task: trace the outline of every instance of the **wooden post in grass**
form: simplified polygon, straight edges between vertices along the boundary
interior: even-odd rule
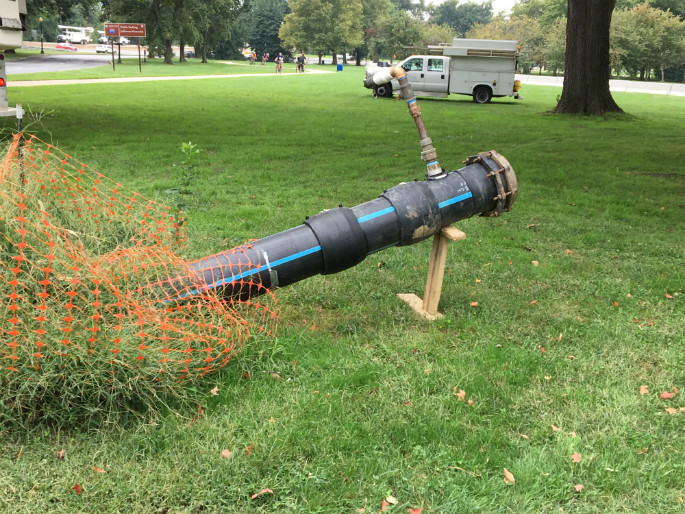
[[[425,318],[432,321],[444,316],[437,311],[441,293],[448,246],[450,241],[459,241],[466,238],[466,234],[455,227],[449,226],[442,229],[434,235],[429,264],[427,280],[423,300],[413,293],[405,294],[400,293],[396,295],[409,304],[412,309]]]

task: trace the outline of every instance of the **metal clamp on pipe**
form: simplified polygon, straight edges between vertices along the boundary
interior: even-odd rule
[[[495,217],[501,215],[501,213],[510,211],[517,197],[518,191],[517,179],[508,160],[493,150],[492,151],[471,156],[462,162],[467,165],[479,163],[489,170],[488,177],[493,177],[497,190],[497,195],[492,199],[496,201],[494,209],[482,213],[481,216],[490,217]]]

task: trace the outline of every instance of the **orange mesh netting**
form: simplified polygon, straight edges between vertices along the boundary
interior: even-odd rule
[[[274,297],[268,292],[256,298],[223,300],[209,288],[197,287],[201,283],[178,253],[185,242],[184,222],[180,214],[123,187],[54,147],[34,137],[16,135],[0,168],[0,374],[19,371],[68,370],[75,367],[102,366],[137,371],[136,376],[156,380],[193,378],[215,370],[228,362],[250,335],[274,336],[278,319]]]

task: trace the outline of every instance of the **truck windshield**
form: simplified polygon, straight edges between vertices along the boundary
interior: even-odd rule
[[[405,71],[423,71],[423,58],[412,58],[403,64],[402,67]]]

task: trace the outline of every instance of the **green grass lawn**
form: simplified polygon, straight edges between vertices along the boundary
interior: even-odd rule
[[[450,246],[440,309],[445,319],[431,323],[417,318],[395,293],[423,293],[431,242],[383,251],[341,274],[309,279],[278,291],[281,320],[278,338],[267,345],[253,341],[221,371],[197,386],[205,416],[192,422],[194,411],[169,414],[154,423],[53,429],[41,426],[3,433],[0,444],[0,512],[218,512],[378,512],[388,495],[397,500],[385,512],[462,513],[480,512],[682,513],[685,494],[684,411],[668,414],[666,408],[685,408],[683,358],[685,171],[684,99],[617,92],[613,98],[629,114],[602,119],[549,115],[560,89],[528,86],[522,92],[524,100],[501,99],[478,106],[468,97],[420,101],[427,129],[444,168],[457,169],[465,157],[493,148],[509,159],[518,176],[520,193],[513,211],[495,219],[477,217],[457,223],[468,239]],[[197,177],[188,211],[190,259],[293,227],[322,209],[371,201],[384,189],[424,175],[417,132],[403,101],[375,99],[361,85],[364,69],[348,66],[337,74],[19,88],[9,87],[9,100],[30,109],[28,129],[116,181],[155,199],[172,203],[164,191],[178,184],[183,140],[198,144]],[[504,483],[503,467],[516,476],[515,486]],[[679,390],[672,400],[660,400],[660,392]],[[169,66],[174,75],[194,66]],[[274,491],[250,499],[264,487]],[[14,120],[4,119],[6,135]]]

